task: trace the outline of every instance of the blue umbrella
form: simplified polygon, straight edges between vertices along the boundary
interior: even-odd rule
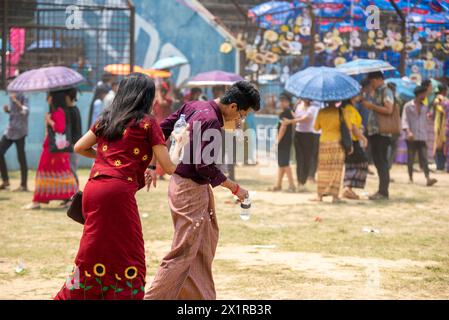
[[[374,72],[379,71],[396,70],[391,64],[387,62],[382,60],[368,59],[358,59],[337,66],[338,70],[345,73],[349,75],[353,75]]]
[[[187,59],[186,59],[182,57],[174,56],[172,57],[164,58],[159,60],[154,64],[151,67],[151,69],[158,69],[156,70],[168,69],[176,67],[187,64],[189,63]]]
[[[408,101],[414,98],[415,97],[414,92],[415,87],[416,89],[416,85],[414,82],[401,79],[402,78],[391,78],[386,80],[387,83],[394,83],[396,86],[396,92],[399,97],[404,101]]]
[[[305,99],[316,101],[339,101],[351,98],[359,94],[360,90],[360,86],[358,82],[349,76],[341,72],[334,68],[324,67],[310,67],[293,75],[288,79],[285,88],[285,90],[298,97]]]
[[[251,18],[262,28],[272,28],[273,26],[285,24],[292,17],[294,6],[296,5],[286,1],[269,1],[253,7],[249,10],[248,15]]]

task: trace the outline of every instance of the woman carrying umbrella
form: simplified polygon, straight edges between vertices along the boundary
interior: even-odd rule
[[[334,68],[322,67],[310,67],[305,70],[297,73],[290,77],[286,84],[286,90],[303,99],[325,102],[325,108],[320,110],[315,121],[314,128],[317,131],[321,130],[318,162],[317,179],[317,201],[322,201],[324,196],[333,196],[333,202],[338,202],[341,182],[341,178],[344,165],[345,153],[342,144],[341,121],[343,120],[348,129],[351,128],[350,116],[348,112],[337,108],[338,101],[349,99],[359,94],[360,90],[360,85],[348,75],[338,71]]]
[[[328,102],[325,107],[319,111],[313,128],[317,131],[321,130],[317,175],[317,196],[316,201],[322,201],[324,196],[332,196],[332,203],[340,202],[339,196],[341,181],[345,158],[345,153],[341,143],[342,136],[341,133],[341,112],[348,128],[351,128],[351,124],[350,113],[346,110],[339,110],[335,101],[333,102]]]
[[[43,148],[35,178],[35,188],[33,200],[30,204],[25,206],[24,209],[32,210],[33,209],[40,209],[40,204],[44,203],[48,203],[53,200],[63,200],[62,206],[66,208],[69,204],[69,200],[78,190],[78,186],[75,176],[71,170],[70,159],[70,154],[67,152],[54,152],[50,146],[49,130],[53,130],[56,136],[61,134],[60,138],[66,131],[66,116],[65,111],[66,107],[65,91],[57,91],[48,93],[47,101],[49,105],[50,112],[46,114],[45,121],[47,130],[45,139],[43,144]],[[60,149],[63,149],[70,144],[66,139],[66,145]]]

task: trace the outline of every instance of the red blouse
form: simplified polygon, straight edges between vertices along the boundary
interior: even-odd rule
[[[132,183],[136,183],[139,189],[143,188],[145,184],[144,174],[146,169],[151,161],[153,155],[152,151],[152,147],[156,145],[161,145],[166,146],[166,144],[163,133],[153,116],[146,115],[137,125],[135,121],[131,121],[124,131],[121,139],[110,141],[98,136],[97,143],[97,156],[93,165],[89,179],[95,178],[99,176],[108,176],[126,180]],[[92,126],[90,130],[96,135],[97,123]]]

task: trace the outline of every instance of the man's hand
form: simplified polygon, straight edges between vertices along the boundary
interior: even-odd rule
[[[154,188],[156,188],[157,180],[157,176],[156,171],[151,169],[147,169],[145,172],[145,184],[147,187],[147,192],[149,192],[151,185],[152,182]]]
[[[235,194],[238,198],[240,202],[242,202],[247,198],[249,197],[249,192],[245,189],[241,187],[240,187],[238,192]]]
[[[182,148],[190,142],[190,134],[189,127],[190,129],[190,124],[187,124],[186,128],[178,135],[174,136],[177,144]]]
[[[410,130],[407,134],[407,140],[412,141],[414,140],[414,136],[412,132]]]
[[[363,100],[362,102],[362,106],[367,109],[370,110],[374,108],[374,104],[373,104],[370,102],[366,100]]]
[[[4,105],[3,108],[3,109],[5,113],[9,113],[9,109],[8,105]]]

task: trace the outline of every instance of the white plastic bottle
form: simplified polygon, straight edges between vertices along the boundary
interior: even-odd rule
[[[250,215],[251,201],[249,197],[248,197],[242,202],[241,203],[241,207],[240,218],[245,221],[247,221],[250,219]]]
[[[187,123],[185,119],[185,114],[181,114],[179,119],[176,121],[170,140],[171,138],[171,145],[169,153],[170,154],[170,158],[173,159],[174,155],[176,142],[175,137],[180,136],[185,128],[187,127]],[[179,159],[182,159],[184,154],[184,149],[182,149],[180,154]]]

